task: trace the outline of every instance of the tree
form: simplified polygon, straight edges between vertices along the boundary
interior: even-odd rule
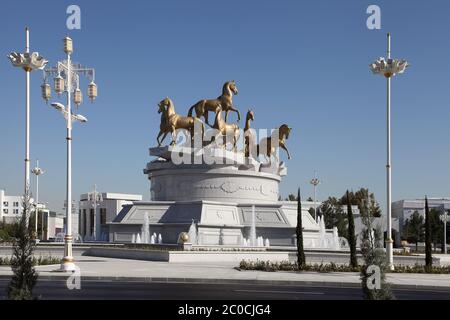
[[[348,222],[347,220],[347,216],[343,209],[341,202],[335,197],[330,197],[325,201],[323,202],[320,208],[321,214],[324,219],[325,225],[327,229],[331,229],[337,227],[339,235],[347,238],[348,234],[348,230],[347,226]]]
[[[29,219],[32,208],[31,205],[31,198],[29,189],[27,189],[23,198],[23,213],[18,223],[16,235],[14,235],[13,246],[13,255],[11,261],[11,266],[13,273],[12,278],[7,289],[8,298],[12,300],[29,300],[33,299],[33,290],[36,284],[38,276],[33,265],[33,261],[34,243],[32,239],[32,230],[29,226]]]
[[[367,214],[367,212],[369,209],[374,218],[381,217],[381,209],[377,201],[376,201],[374,193],[370,193],[368,188],[362,188],[355,192],[350,192],[349,197],[352,205],[356,205],[360,211],[361,215]],[[342,205],[347,205],[347,197],[345,194],[341,199]],[[367,202],[369,202],[369,206],[367,206]]]
[[[431,209],[430,213],[431,225],[431,239],[433,246],[434,251],[436,251],[438,243],[443,244],[444,240],[443,234],[444,232],[444,226],[441,220],[440,219],[441,211],[435,209]],[[442,248],[443,250],[443,245]]]
[[[294,202],[298,201],[297,196],[294,194],[290,194],[287,196],[289,197],[284,200],[287,201],[291,201],[293,202],[296,201]]]
[[[1,222],[0,225],[0,243],[11,243],[15,234],[17,234],[17,223],[9,223]]]
[[[426,254],[425,260],[426,270],[430,270],[432,266],[432,255],[431,240],[432,242],[431,233],[431,216],[429,208],[428,201],[427,197],[425,197],[425,256]]]
[[[383,234],[379,226],[375,227],[373,214],[368,206],[366,206],[366,215],[362,216],[362,223],[364,227],[362,231],[361,252],[364,262],[361,273],[361,277],[364,299],[369,300],[391,300],[395,298],[389,284],[386,280],[386,274],[389,270],[389,265],[383,245]],[[373,274],[372,267],[374,266],[378,267],[380,272],[380,287],[378,288],[369,287],[369,283],[371,283]]]
[[[418,242],[419,242],[423,241],[424,235],[424,231],[425,227],[424,220],[422,216],[418,211],[415,211],[412,216],[408,219],[406,220],[405,225],[405,231],[406,231],[404,235],[405,236],[407,241],[413,243],[415,243],[416,247],[416,253],[418,250]]]
[[[356,269],[358,265],[356,253],[356,244],[355,227],[354,220],[349,192],[348,190],[347,193],[347,205],[348,227],[348,239],[350,247],[350,266]]]
[[[306,263],[306,262],[303,243],[303,236],[302,215],[302,208],[301,204],[300,187],[298,190],[298,195],[297,199],[298,203],[297,208],[297,226],[296,230],[297,242],[297,262],[299,270],[301,270],[305,267]]]

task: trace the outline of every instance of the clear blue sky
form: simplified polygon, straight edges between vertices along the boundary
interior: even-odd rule
[[[343,194],[346,189],[370,188],[383,205],[385,201],[385,80],[371,75],[368,66],[375,58],[385,55],[387,31],[392,33],[393,56],[410,60],[411,68],[393,81],[393,199],[428,196],[449,196],[450,130],[448,123],[450,115],[450,50],[448,17],[450,6],[449,1],[363,1],[359,0],[299,1],[180,1],[43,1],[1,2],[0,7],[0,115],[0,186],[10,194],[21,194],[23,181],[24,116],[24,73],[12,68],[5,55],[13,50],[24,50],[24,26],[31,27],[32,50],[41,52],[52,64],[63,57],[61,40],[67,33],[75,40],[74,60],[96,68],[99,97],[95,104],[85,103],[79,111],[90,119],[88,124],[74,129],[74,200],[97,184],[101,190],[143,194],[146,200],[149,196],[149,183],[141,171],[149,160],[148,147],[154,146],[159,124],[156,105],[165,95],[173,98],[180,114],[199,99],[217,97],[224,81],[236,79],[240,92],[234,102],[243,113],[252,106],[256,114],[255,127],[273,128],[285,122],[295,128],[289,142],[294,159],[288,163],[289,173],[282,185],[283,197],[302,186],[304,198],[313,194],[308,182],[316,169],[323,182],[319,190],[319,198]],[[61,116],[44,103],[40,97],[41,72],[32,75],[32,160],[39,158],[46,173],[41,180],[41,200],[49,202],[53,209],[60,210],[65,198],[65,126]],[[66,30],[66,7],[74,2],[82,8],[82,31]],[[366,28],[366,8],[371,4],[379,4],[382,10],[382,31],[371,31]]]

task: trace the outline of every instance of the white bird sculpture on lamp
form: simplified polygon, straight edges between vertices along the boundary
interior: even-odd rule
[[[60,111],[66,120],[68,119],[68,112],[65,106],[60,103],[53,103],[50,105],[56,109],[56,110]],[[82,115],[76,114],[71,114],[72,122],[79,122],[84,123],[88,122],[87,118]]]

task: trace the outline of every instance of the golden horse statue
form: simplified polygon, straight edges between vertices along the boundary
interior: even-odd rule
[[[223,145],[224,149],[226,147],[225,142],[226,137],[228,134],[232,134],[233,138],[233,150],[236,151],[237,146],[237,142],[240,136],[240,130],[237,124],[227,124],[222,118],[222,112],[220,108],[221,107],[219,107],[216,112],[215,122],[212,128],[220,132],[219,133],[215,138],[216,143],[217,139],[221,136],[223,139]]]
[[[262,154],[270,160],[271,160],[271,156],[274,156],[278,163],[279,161],[278,157],[276,156],[276,152],[277,146],[272,145],[272,140],[276,139],[276,133],[278,136],[278,146],[283,149],[287,152],[288,158],[290,161],[291,157],[289,150],[286,145],[286,141],[289,137],[292,128],[285,124],[283,124],[277,132],[272,133],[271,137],[263,138],[260,143],[257,147],[257,151],[258,155]]]
[[[244,143],[244,151],[245,157],[250,157],[250,146],[255,143],[254,141],[254,137],[251,131],[250,132],[251,126],[251,122],[254,121],[255,117],[254,116],[254,112],[251,110],[249,110],[246,116],[246,119],[244,131],[244,138],[245,136]]]
[[[177,130],[183,129],[189,131],[192,140],[194,136],[194,131],[196,123],[199,124],[202,129],[202,137],[204,133],[204,123],[199,119],[191,117],[186,117],[176,114],[174,104],[170,98],[166,98],[158,104],[159,108],[159,113],[163,113],[163,116],[161,117],[160,134],[158,138],[163,134],[172,133],[172,140],[171,145],[175,145],[176,143]],[[160,142],[158,139],[158,143]]]
[[[157,137],[158,147],[160,147],[170,131],[170,128],[168,124],[167,113],[165,107],[161,107],[163,106],[160,104],[158,106],[158,113],[161,114],[160,129],[160,131]],[[160,140],[161,136],[163,136],[162,139],[161,138]]]
[[[210,100],[202,100],[197,103],[189,109],[188,117],[191,117],[195,108],[197,118],[204,117],[206,124],[210,125],[208,121],[208,112],[216,112],[219,107],[220,107],[222,111],[226,112],[225,118],[225,122],[227,122],[229,112],[231,111],[236,112],[238,117],[238,121],[240,121],[240,113],[237,108],[233,106],[233,94],[236,95],[238,94],[238,90],[235,81],[229,81],[224,84],[221,96],[216,99]]]

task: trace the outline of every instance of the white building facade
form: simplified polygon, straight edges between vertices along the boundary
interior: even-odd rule
[[[97,202],[97,208],[95,208],[95,203],[90,199],[88,194],[81,194],[80,199],[78,217],[78,233],[84,241],[109,241],[109,228],[108,224],[112,222],[116,218],[117,214],[121,211],[124,205],[131,205],[135,201],[142,201],[142,195],[138,195],[117,193],[107,193],[101,193],[102,201]],[[99,222],[100,226],[96,226]]]
[[[425,199],[411,199],[409,200],[403,200],[397,201],[392,203],[392,213],[393,217],[398,219],[399,223],[399,231],[402,232],[404,226],[407,220],[417,211],[421,216],[425,216]],[[442,210],[444,209],[448,212],[450,209],[450,198],[429,198],[428,202],[430,210],[433,209]]]
[[[21,217],[22,211],[22,196],[12,196],[6,195],[5,191],[0,189],[0,221],[3,222],[9,223],[13,222]]]

